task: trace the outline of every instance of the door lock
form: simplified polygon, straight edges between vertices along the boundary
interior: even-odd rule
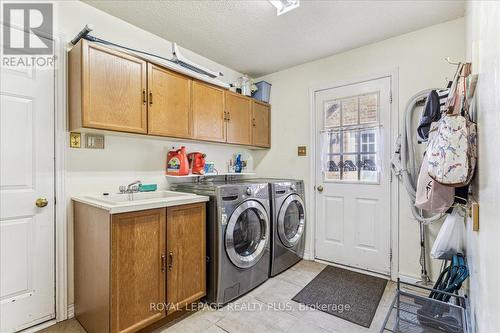
[[[318,193],[319,192],[323,192],[323,188],[324,189],[322,185],[321,185],[317,186]]]
[[[37,207],[42,208],[46,206],[47,206],[48,202],[48,200],[44,197],[40,197],[39,199],[38,197],[35,203]]]

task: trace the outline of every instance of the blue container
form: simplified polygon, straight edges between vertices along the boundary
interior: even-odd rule
[[[256,99],[264,102],[269,103],[270,98],[271,84],[265,81],[262,81],[255,83],[258,89],[254,94],[253,92],[252,97]]]

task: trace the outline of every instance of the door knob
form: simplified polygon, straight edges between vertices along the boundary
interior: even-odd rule
[[[41,198],[37,198],[36,202],[36,206],[42,208],[46,206],[47,206],[48,202],[48,200],[44,197],[39,197]]]
[[[324,186],[321,185],[317,186],[317,188],[318,192],[322,192],[323,191],[323,187]]]

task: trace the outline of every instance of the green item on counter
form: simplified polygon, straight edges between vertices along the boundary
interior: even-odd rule
[[[139,191],[142,192],[147,192],[156,191],[157,189],[157,184],[143,184],[139,185]]]

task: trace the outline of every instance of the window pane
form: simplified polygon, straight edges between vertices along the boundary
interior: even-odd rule
[[[354,125],[358,124],[358,98],[356,97],[351,97],[353,98],[349,98],[343,99],[341,100],[342,108],[342,126],[347,126]]]
[[[360,124],[374,123],[378,121],[378,98],[379,92],[375,93],[368,94],[359,96],[359,112]]]
[[[354,153],[358,152],[358,138],[359,132],[357,131],[344,131],[343,136],[343,153]]]
[[[341,162],[341,156],[339,155],[331,155],[328,161],[327,162],[325,174],[325,179],[330,180],[340,180],[341,178],[341,172],[340,168]]]
[[[326,128],[337,127],[341,125],[340,120],[340,101],[336,100],[334,101],[329,101],[324,104],[324,127]]]
[[[361,155],[360,160],[360,179],[361,181],[372,182],[378,182],[379,168],[376,161],[377,161],[376,157],[377,156],[373,154],[371,155]]]
[[[342,172],[342,180],[355,181],[359,180],[358,179],[357,155],[353,154],[349,155],[343,155]]]
[[[340,132],[336,132],[332,133],[329,133],[329,142],[330,146],[329,153],[334,153],[338,154],[342,151],[340,150],[341,144],[341,136]]]

